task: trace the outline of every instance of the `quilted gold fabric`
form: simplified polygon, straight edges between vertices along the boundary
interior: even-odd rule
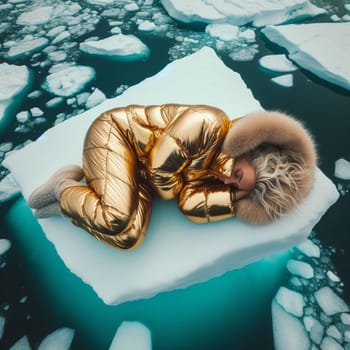
[[[180,210],[191,220],[197,223],[220,220],[234,216],[234,194],[230,187],[218,181],[215,175],[220,174],[230,177],[233,165],[233,159],[221,153],[221,144],[232,123],[223,111],[214,107],[202,105],[189,105],[165,104],[154,106],[146,106],[132,105],[110,110],[100,115],[92,124],[86,136],[83,155],[83,167],[86,178],[86,184],[69,187],[62,192],[60,200],[62,211],[72,219],[73,223],[83,228],[101,241],[121,249],[133,249],[139,246],[144,239],[151,213],[153,195],[156,194],[167,201],[177,197]]]

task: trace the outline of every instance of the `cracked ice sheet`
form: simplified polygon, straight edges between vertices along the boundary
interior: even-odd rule
[[[321,78],[329,82],[350,90],[350,67],[349,63],[350,49],[350,22],[348,23],[320,23],[274,26],[268,26],[261,31],[269,40],[276,44],[285,48],[289,53],[288,58],[307,70]]]
[[[243,2],[239,0],[193,0],[189,1],[185,0],[160,0],[169,15],[178,20],[187,23],[193,22],[214,23],[221,23],[225,22],[237,25],[242,25],[252,22],[254,26],[260,27],[269,24],[277,24],[285,22],[315,16],[326,12],[324,10],[313,5],[308,0],[261,0],[257,2],[256,0],[247,0]]]
[[[48,239],[53,242],[59,254],[69,269],[92,287],[106,304],[118,304],[127,301],[151,297],[161,292],[181,288],[204,281],[272,254],[298,244],[306,238],[324,213],[337,199],[339,195],[333,183],[318,169],[314,190],[296,212],[273,224],[259,226],[246,224],[234,219],[202,225],[197,225],[188,221],[179,211],[175,201],[166,201],[156,200],[149,228],[143,245],[135,251],[125,252],[114,249],[98,241],[81,229],[72,225],[68,218],[56,217],[39,221]],[[193,55],[174,61],[157,74],[128,89],[120,96],[105,101],[96,107],[49,130],[38,140],[11,154],[2,163],[11,170],[12,174],[20,186],[25,198],[57,169],[67,164],[81,162],[83,140],[87,129],[93,120],[102,112],[108,109],[129,104],[195,103],[204,103],[214,105],[222,109],[231,117],[237,117],[262,108],[239,75],[225,66],[212,49],[205,47]]]

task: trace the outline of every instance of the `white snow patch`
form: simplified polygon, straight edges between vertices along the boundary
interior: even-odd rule
[[[136,36],[132,35],[117,34],[101,40],[95,41],[90,41],[84,42],[80,44],[80,50],[88,54],[110,57],[121,60],[135,60],[143,58],[149,56],[149,48],[139,39]]]
[[[126,350],[124,349],[133,350],[152,350],[151,334],[148,328],[139,322],[128,322],[124,321],[118,329],[109,349],[110,350]]]
[[[334,293],[332,289],[327,286],[321,288],[317,291],[314,294],[315,297],[322,310],[323,310],[326,315],[330,316],[335,314],[349,311],[349,307],[345,302],[344,300],[340,298],[337,294]]]
[[[77,65],[75,66],[71,66],[55,72],[48,75],[45,80],[42,86],[45,90],[55,95],[59,96],[68,97],[76,94],[85,88],[86,85],[95,78],[95,71],[92,67]]]
[[[346,180],[350,180],[350,162],[344,159],[345,158],[339,158],[335,163],[335,167],[334,176],[341,179]]]
[[[64,327],[66,328],[61,328],[54,331],[45,337],[40,344],[37,350],[51,350],[56,349],[69,350],[74,336],[75,331],[73,329]]]
[[[319,77],[329,82],[350,90],[350,65],[348,64],[350,52],[350,23],[314,23],[310,24],[287,25],[277,26],[268,26],[261,31],[269,40],[288,50],[290,59]]]
[[[259,61],[260,66],[264,68],[273,72],[290,72],[294,71],[298,69],[286,56],[285,54],[278,54],[274,55],[267,55],[260,58]]]

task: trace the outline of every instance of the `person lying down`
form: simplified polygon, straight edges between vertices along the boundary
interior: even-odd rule
[[[38,219],[62,214],[70,218],[74,224],[84,229],[102,242],[123,250],[138,248],[144,239],[152,210],[152,201],[155,194],[165,200],[177,199],[179,208],[188,219],[196,223],[204,223],[236,217],[251,224],[265,224],[274,221],[294,209],[305,198],[312,188],[317,160],[315,145],[311,135],[299,121],[285,114],[275,111],[260,111],[232,120],[221,110],[213,106],[200,105],[163,104],[146,106],[132,105],[117,108],[104,112],[92,123],[85,137],[82,166],[70,165],[59,170],[29,196],[28,203]]]

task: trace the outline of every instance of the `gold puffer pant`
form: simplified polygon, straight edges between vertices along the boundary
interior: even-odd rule
[[[94,121],[86,135],[83,154],[83,168],[87,184],[75,185],[63,190],[60,197],[60,203],[63,213],[71,218],[74,224],[84,229],[103,242],[124,250],[134,249],[140,245],[144,238],[151,214],[153,193],[164,199],[179,197],[179,207],[190,220],[198,223],[223,219],[234,215],[233,194],[229,186],[216,183],[212,172],[229,172],[233,162],[220,152],[220,146],[231,124],[224,112],[213,107],[168,104],[157,106],[139,106],[135,105],[113,109],[102,114]]]

